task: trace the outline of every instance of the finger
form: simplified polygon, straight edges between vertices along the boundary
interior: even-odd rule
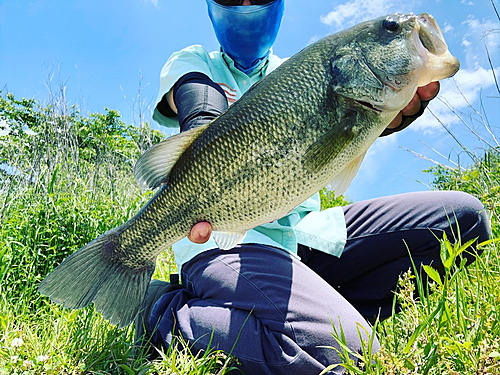
[[[421,99],[417,93],[416,92],[409,104],[401,111],[402,115],[406,116],[410,116],[414,115],[419,112],[421,104]]]
[[[428,101],[431,100],[436,97],[439,92],[440,88],[440,84],[437,80],[437,82],[432,82],[425,86],[417,88],[417,93],[420,98],[420,100],[424,101]]]
[[[207,222],[201,222],[196,224],[195,224],[191,230],[190,234],[188,235],[188,239],[193,242],[201,244],[206,242],[209,240],[212,230],[211,224]]]
[[[391,122],[387,127],[387,128],[392,129],[396,128],[400,126],[402,121],[402,114],[400,111],[398,114]]]

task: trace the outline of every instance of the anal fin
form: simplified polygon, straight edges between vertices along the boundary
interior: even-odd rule
[[[229,250],[236,246],[243,238],[247,231],[241,232],[212,232],[212,236],[218,247],[223,250]]]

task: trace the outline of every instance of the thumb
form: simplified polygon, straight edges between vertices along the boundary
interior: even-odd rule
[[[212,230],[211,224],[207,222],[202,222],[195,224],[192,228],[190,234],[188,235],[188,239],[193,242],[196,243],[201,244],[206,242],[209,240]]]

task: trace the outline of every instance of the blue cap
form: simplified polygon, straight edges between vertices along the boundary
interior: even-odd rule
[[[276,0],[268,4],[262,5],[238,6],[224,6],[219,4],[213,0],[207,0],[208,12],[214,28],[215,33],[223,51],[233,59],[237,68],[247,74],[249,74],[269,55],[271,46],[275,43],[284,11],[284,0]]]

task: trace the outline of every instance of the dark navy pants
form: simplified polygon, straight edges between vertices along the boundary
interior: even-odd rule
[[[339,332],[341,323],[348,346],[355,351],[361,350],[360,333],[366,340],[366,331],[372,333],[365,318],[371,319],[378,314],[383,318],[391,313],[393,294],[399,275],[411,267],[408,251],[417,265],[431,264],[442,273],[438,240],[444,231],[451,240],[460,236],[463,242],[476,237],[480,243],[490,237],[490,226],[488,217],[481,203],[470,195],[459,192],[419,192],[386,197],[360,202],[344,207],[348,238],[343,254],[338,258],[303,246],[299,248],[300,261],[284,251],[263,245],[241,245],[229,251],[213,250],[202,253],[183,266],[182,273],[184,288],[163,295],[154,306],[150,322],[151,326],[157,326],[156,339],[169,345],[172,333],[180,334],[197,349],[205,349],[208,345],[232,353],[241,361],[241,369],[247,374],[319,374],[328,365],[340,362],[336,351],[321,346],[339,346],[332,336],[333,324]],[[330,373],[343,373],[342,367],[338,367]],[[372,350],[377,351],[379,345],[376,339]]]

